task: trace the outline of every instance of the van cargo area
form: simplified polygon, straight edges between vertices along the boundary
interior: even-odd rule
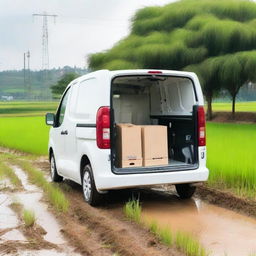
[[[148,75],[142,75],[120,76],[116,77],[112,80],[111,93],[111,151],[112,171],[117,174],[141,173],[154,172],[179,171],[191,170],[198,168],[197,121],[197,99],[193,83],[189,78],[178,76],[166,76],[158,74],[150,74]],[[138,166],[134,165],[134,163],[130,166],[120,164],[120,133],[118,129],[125,125],[144,127],[156,126],[166,128],[162,131],[152,131],[148,138],[131,137],[131,139],[126,142],[126,146],[130,144],[134,145],[141,139],[143,148],[143,140],[150,140],[150,136],[154,136],[155,142],[150,142],[155,144],[160,136],[165,136],[164,132],[166,131],[166,135],[165,140],[167,140],[166,161],[159,162],[160,164],[145,164]]]

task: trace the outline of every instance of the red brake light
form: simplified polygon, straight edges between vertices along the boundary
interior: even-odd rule
[[[102,149],[109,149],[110,147],[110,108],[108,107],[100,107],[97,112],[96,121],[96,136],[97,146]]]
[[[162,71],[148,71],[149,74],[162,74]]]
[[[204,108],[203,106],[199,106],[198,109],[197,117],[198,121],[198,146],[205,146],[206,144],[206,128],[205,115]]]

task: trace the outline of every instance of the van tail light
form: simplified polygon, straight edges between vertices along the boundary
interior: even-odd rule
[[[205,146],[206,144],[206,125],[205,116],[204,107],[199,105],[197,113],[198,127],[198,146]]]
[[[109,149],[110,147],[110,108],[108,107],[100,107],[97,112],[96,121],[96,139],[98,148],[103,149]]]

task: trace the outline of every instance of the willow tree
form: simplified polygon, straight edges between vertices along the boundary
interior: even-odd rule
[[[185,70],[189,67],[193,67],[199,70],[207,69],[201,72],[201,78],[204,82],[204,93],[208,102],[208,108],[211,109],[211,101],[215,91],[221,87],[229,90],[234,104],[238,89],[241,87],[241,83],[250,79],[249,70],[241,67],[245,63],[251,62],[253,66],[255,66],[250,57],[250,53],[255,49],[256,43],[256,3],[249,0],[183,0],[161,7],[149,7],[139,10],[133,18],[130,35],[120,41],[112,48],[102,53],[92,54],[89,59],[89,66],[92,70],[106,68],[111,70],[116,69],[146,68]],[[240,69],[237,76],[231,71],[234,69]],[[242,57],[232,56],[239,53]]]

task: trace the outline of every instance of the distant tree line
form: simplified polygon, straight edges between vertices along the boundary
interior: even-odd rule
[[[232,109],[233,117],[235,114],[235,104],[238,92],[243,85],[256,81],[256,3],[248,0],[182,0],[177,2],[169,4],[163,7],[149,7],[139,10],[134,16],[130,35],[116,44],[113,48],[101,53],[92,54],[89,59],[89,67],[94,70],[105,68],[112,70],[118,69],[146,68],[184,70],[196,72],[200,79],[208,107],[207,115],[210,120],[212,117],[212,102],[215,96],[224,90],[228,92],[232,100]]]

